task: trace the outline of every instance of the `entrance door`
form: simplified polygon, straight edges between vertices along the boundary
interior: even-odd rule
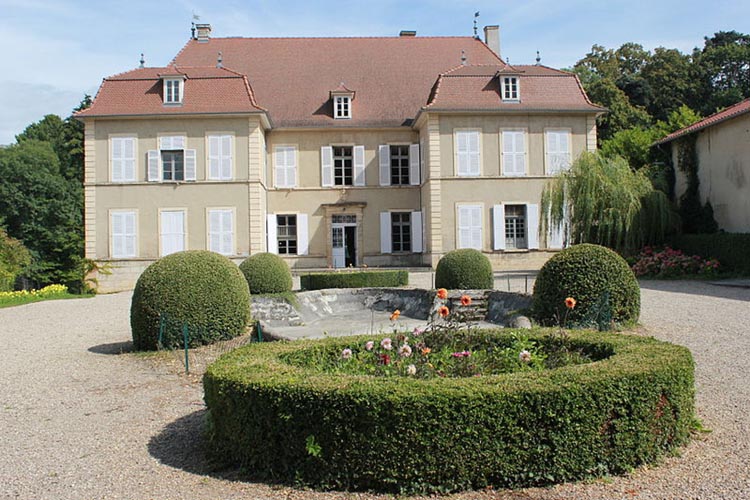
[[[332,252],[333,268],[341,268],[346,267],[345,249],[344,226],[342,225],[332,225]]]
[[[356,226],[349,225],[344,228],[345,232],[344,236],[345,250],[345,264],[347,267],[351,266],[355,268],[357,264],[356,259]]]

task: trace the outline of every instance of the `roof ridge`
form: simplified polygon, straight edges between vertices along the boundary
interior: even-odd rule
[[[449,35],[445,36],[437,35],[431,35],[411,37],[407,37],[396,35],[382,35],[380,36],[350,36],[330,37],[298,36],[276,37],[244,37],[240,36],[218,37],[212,37],[209,41],[218,40],[340,40],[363,39],[381,39],[408,40],[412,41],[416,39],[467,39],[476,40],[484,44],[481,40],[477,39],[472,36],[464,35]],[[179,52],[175,59],[183,52],[185,48],[190,42],[190,39],[184,48]]]
[[[718,124],[730,119],[741,115],[750,112],[750,98],[746,98],[722,110],[716,112],[692,124],[677,130],[669,134],[662,139],[653,143],[656,145],[664,144],[678,138],[704,129],[710,126]],[[749,105],[743,108],[744,103]],[[723,113],[724,115],[719,118]]]
[[[193,39],[189,38],[188,40],[173,58],[169,63],[171,65],[175,65],[177,60],[179,56],[180,57],[185,50]]]

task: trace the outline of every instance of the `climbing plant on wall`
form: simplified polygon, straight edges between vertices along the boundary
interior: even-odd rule
[[[713,233],[719,229],[713,215],[713,210],[710,203],[702,204],[700,198],[700,180],[698,174],[699,165],[696,147],[697,134],[690,134],[677,140],[675,144],[677,151],[677,163],[676,168],[686,176],[686,189],[679,199],[679,211],[682,222],[682,232],[690,234],[701,233]]]

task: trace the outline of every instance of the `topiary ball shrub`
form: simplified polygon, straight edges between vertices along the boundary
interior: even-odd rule
[[[493,271],[489,259],[479,251],[474,249],[460,249],[448,252],[438,261],[435,277],[435,287],[450,289],[492,289],[494,285]]]
[[[587,324],[613,321],[620,324],[629,324],[637,321],[640,313],[640,291],[637,279],[625,260],[615,252],[602,246],[590,244],[579,244],[561,251],[546,262],[537,276],[533,292],[533,312],[536,319],[543,324],[556,324],[564,317],[569,324],[583,323]],[[572,310],[566,311],[565,300],[568,296],[576,299],[576,305]]]
[[[292,287],[292,276],[288,265],[280,256],[270,253],[259,253],[249,257],[242,262],[239,267],[246,279],[251,293],[256,294],[282,293],[291,291]]]
[[[211,251],[185,251],[168,255],[151,264],[139,277],[134,290],[131,306],[131,326],[135,350],[157,350],[160,327],[164,327],[165,336],[162,340],[163,346],[167,348],[182,346],[182,325],[188,324],[190,345],[194,346],[232,338],[244,333],[251,319],[250,306],[250,295],[246,280],[236,265],[227,258]]]

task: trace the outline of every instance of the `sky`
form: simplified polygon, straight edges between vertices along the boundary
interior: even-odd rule
[[[480,13],[478,21],[480,37],[484,25],[500,25],[502,56],[517,64],[533,64],[538,49],[544,65],[561,68],[570,67],[596,44],[614,49],[627,42],[639,43],[649,50],[662,46],[688,52],[703,45],[703,37],[721,31],[750,32],[750,2],[746,0],[682,1],[668,0],[538,0],[516,1],[484,0],[243,0],[0,0],[0,26],[2,69],[0,73],[0,145],[12,143],[25,127],[51,113],[66,117],[86,94],[95,95],[102,78],[138,67],[141,52],[148,66],[166,66],[188,40],[193,15],[212,25],[212,36],[277,37],[322,36],[396,36],[402,29],[417,30],[417,36],[471,36],[475,11]]]

